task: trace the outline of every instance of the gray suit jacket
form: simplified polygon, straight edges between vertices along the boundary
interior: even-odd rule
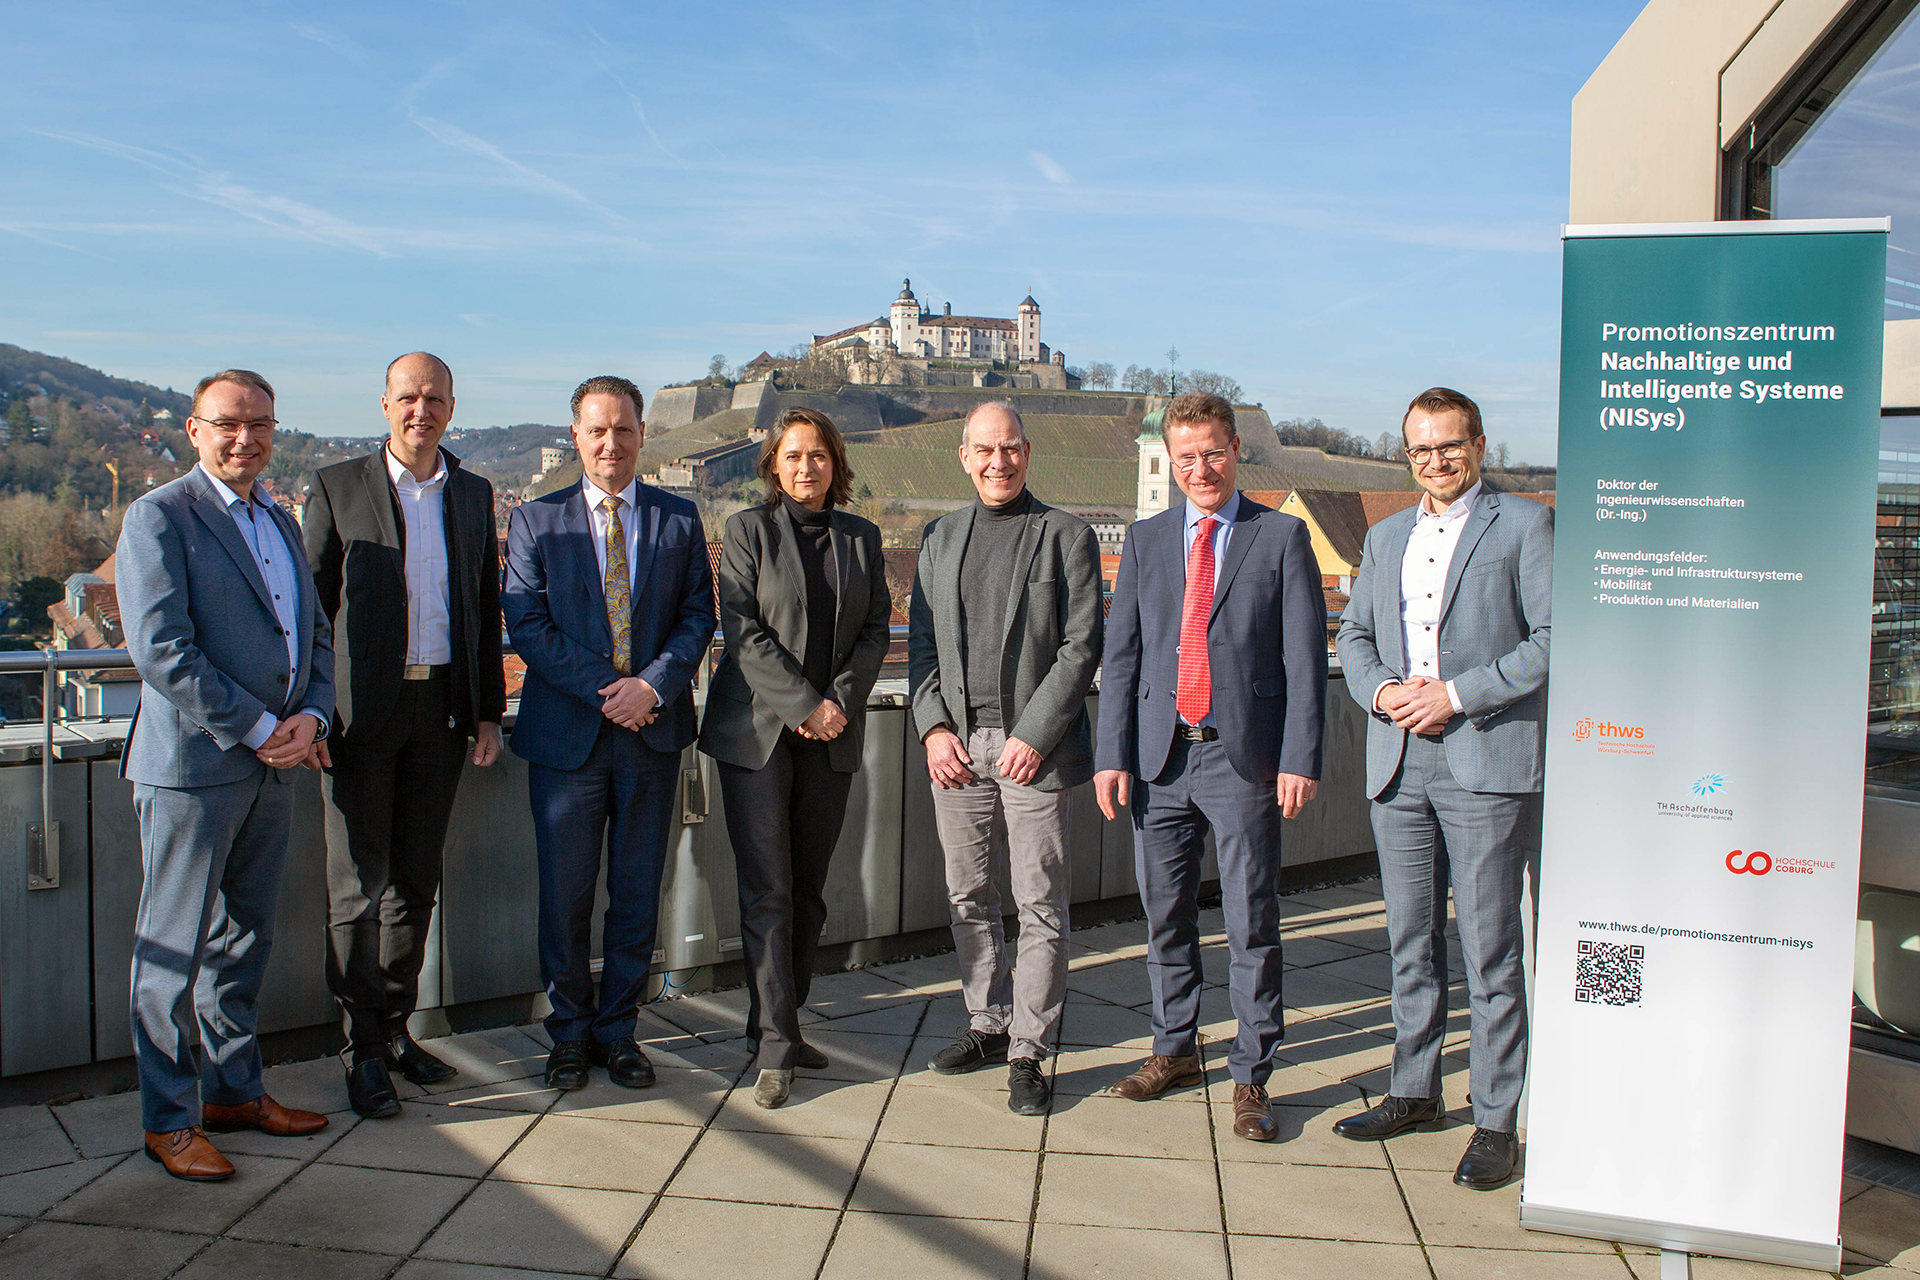
[[[1003,636],[967,635],[964,644],[998,644],[1001,657],[1001,721],[1007,734],[1038,750],[1044,760],[1032,786],[1054,791],[1083,783],[1092,777],[1092,739],[1085,701],[1100,660],[1104,630],[1098,546],[1091,527],[1078,517],[1050,507],[1034,497],[1016,553]],[[961,620],[960,567],[975,515],[971,504],[930,523],[924,533],[910,607],[909,686],[914,723],[921,738],[944,723],[965,739],[971,732]]]
[[[137,783],[174,788],[198,787],[240,781],[261,767],[253,751],[241,743],[266,710],[280,717],[309,707],[333,717],[333,658],[329,625],[319,608],[298,525],[277,507],[270,510],[295,564],[300,589],[298,653],[304,656],[290,690],[287,650],[265,581],[230,513],[198,467],[135,501],[126,512],[116,553],[117,593],[128,650],[144,684],[122,761],[121,775]]]
[[[867,701],[889,648],[891,606],[880,532],[870,521],[838,510],[831,513],[830,538],[838,587],[832,682],[825,691],[812,688],[801,669],[807,641],[807,600],[797,532],[784,507],[762,505],[735,513],[726,523],[717,585],[720,622],[726,651],[710,688],[700,735],[701,750],[719,761],[754,770],[766,766],[783,728],[797,728],[829,696],[841,706],[850,723],[828,746],[830,766],[839,773],[856,772],[862,759]]]
[[[1553,511],[1530,500],[1483,490],[1462,530],[1445,582],[1439,634],[1440,679],[1453,680],[1465,714],[1453,717],[1442,733],[1450,768],[1461,787],[1474,792],[1524,793],[1541,791],[1550,628]],[[1384,520],[1370,530],[1336,642],[1349,693],[1370,714],[1367,760],[1367,795],[1377,797],[1399,770],[1407,734],[1373,709],[1375,694],[1386,681],[1404,677],[1400,592],[1402,559],[1420,509],[1417,505]]]

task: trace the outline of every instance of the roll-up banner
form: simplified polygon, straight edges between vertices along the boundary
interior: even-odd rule
[[[1888,219],[1566,227],[1552,656],[1523,1221],[1528,1228],[1807,1267],[1836,1269],[1863,782]]]

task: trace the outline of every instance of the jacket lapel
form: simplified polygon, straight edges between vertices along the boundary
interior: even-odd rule
[[[368,498],[381,534],[383,546],[403,547],[394,512],[394,499],[385,461],[386,450],[384,445],[366,460],[363,476]]]
[[[298,653],[310,655],[312,651],[313,633],[311,613],[305,606],[314,588],[312,572],[306,560],[301,530],[292,518],[275,504],[268,506],[269,515],[279,532],[296,567],[295,581],[299,596],[296,605],[300,645]]]
[[[1375,623],[1384,641],[1380,648],[1381,657],[1391,669],[1403,665],[1405,652],[1401,612],[1401,590],[1403,562],[1407,544],[1419,508],[1417,503],[1408,513],[1410,518],[1395,517],[1386,528],[1375,569]]]
[[[1229,533],[1224,561],[1219,567],[1216,577],[1215,589],[1209,620],[1218,611],[1230,585],[1245,559],[1252,543],[1258,538],[1260,532],[1259,511],[1235,521]],[[1245,512],[1250,502],[1241,494],[1238,514]]]
[[[837,666],[840,658],[851,646],[853,637],[850,633],[864,622],[864,615],[846,607],[855,543],[844,526],[846,518],[842,512],[834,511],[829,519],[830,543],[834,559],[836,586],[836,634],[834,638],[834,654]]]
[[[604,579],[600,571],[594,530],[582,488],[576,485],[562,507],[561,524],[565,545],[571,549],[593,605],[598,627],[610,642],[612,633],[607,614]]]
[[[975,506],[970,503],[948,517],[956,522],[945,538],[945,555],[941,557],[935,600],[944,601],[947,607],[942,611],[937,602],[935,609],[954,621],[954,634],[957,640],[961,595],[960,578],[961,564],[975,517]]]
[[[271,596],[260,570],[236,525],[232,515],[223,504],[218,492],[206,481],[196,473],[194,486],[196,495],[194,507],[196,514],[234,561],[270,615],[276,616]]]
[[[1000,638],[999,652],[1004,655],[1009,637],[1017,620],[1020,604],[1030,578],[1032,564],[1044,533],[1046,506],[1037,499],[1029,499],[1032,508],[1024,519],[1021,539],[1015,551],[1008,599],[1003,615],[1003,632]]]
[[[1444,624],[1454,598],[1459,581],[1476,545],[1498,514],[1498,495],[1490,491],[1483,490],[1461,533],[1448,568],[1439,619]]]
[[[639,521],[639,537],[634,552],[630,598],[636,615],[650,579],[651,568],[660,538],[659,523],[662,517],[660,506],[651,499],[648,486],[641,484],[636,487],[636,497],[634,518]]]

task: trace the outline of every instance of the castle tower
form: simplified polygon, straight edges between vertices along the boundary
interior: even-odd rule
[[[1018,342],[1017,359],[1025,361],[1041,361],[1041,309],[1030,293],[1018,307]]]
[[[917,334],[921,308],[911,289],[910,278],[903,279],[903,288],[890,308],[889,316],[892,341],[897,351],[904,356],[916,355],[914,344]]]
[[[1136,519],[1143,519],[1170,509],[1175,484],[1171,471],[1170,458],[1163,434],[1164,407],[1146,415],[1136,442],[1138,450],[1138,489],[1136,505]]]

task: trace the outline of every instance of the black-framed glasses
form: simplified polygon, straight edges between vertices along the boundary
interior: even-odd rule
[[[1450,461],[1458,460],[1466,456],[1471,443],[1471,438],[1465,438],[1430,446],[1424,445],[1408,447],[1405,452],[1408,461],[1415,467],[1424,466],[1435,456]]]
[[[244,429],[255,435],[270,433],[278,424],[278,420],[272,418],[248,420],[220,419],[196,419],[195,420],[224,437],[236,436]]]
[[[1184,456],[1171,459],[1174,468],[1183,473],[1191,472],[1204,462],[1209,469],[1218,469],[1228,457],[1231,450],[1224,448],[1207,451],[1195,456]]]

